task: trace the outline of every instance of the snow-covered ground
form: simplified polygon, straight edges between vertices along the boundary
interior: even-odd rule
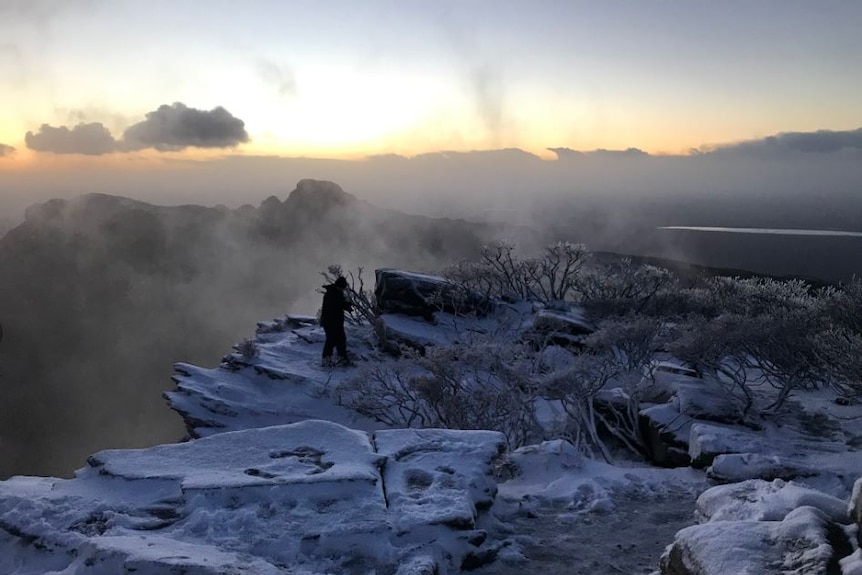
[[[341,405],[336,390],[365,366],[391,361],[377,346],[372,328],[350,328],[348,345],[359,367],[320,368],[323,334],[311,317],[288,316],[259,324],[253,354],[230,353],[216,369],[177,364],[176,388],[165,397],[186,422],[191,441],[139,450],[109,450],[92,455],[72,480],[18,476],[0,484],[0,575],[217,574],[443,574],[475,569],[480,574],[541,573],[649,573],[715,575],[750,573],[862,573],[857,525],[862,515],[862,483],[850,494],[862,470],[862,423],[859,405],[838,406],[825,391],[794,397],[786,414],[757,431],[720,420],[721,405],[704,383],[668,362],[658,380],[669,392],[667,403],[644,406],[642,424],[654,434],[655,448],[694,465],[660,469],[641,462],[605,463],[583,457],[569,442],[555,438],[510,451],[502,434],[489,431],[390,429]],[[537,316],[530,306],[509,306],[490,317],[469,321],[440,314],[437,322],[388,314],[377,327],[396,339],[426,345],[446,345],[480,333],[531,329]]]

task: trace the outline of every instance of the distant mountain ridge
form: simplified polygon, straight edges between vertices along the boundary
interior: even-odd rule
[[[0,406],[0,477],[13,473],[66,474],[90,452],[109,445],[139,446],[178,439],[183,427],[158,399],[160,391],[170,387],[170,365],[179,360],[214,363],[242,331],[262,317],[275,317],[292,308],[313,314],[319,304],[320,273],[330,264],[343,264],[346,270],[364,266],[369,275],[375,266],[392,265],[434,270],[477,253],[481,245],[492,240],[501,228],[457,220],[429,218],[378,208],[351,195],[332,182],[305,179],[283,201],[271,196],[256,207],[159,206],[119,196],[89,194],[68,200],[52,200],[28,208],[25,222],[0,237],[0,318],[5,334],[0,353],[4,398]]]

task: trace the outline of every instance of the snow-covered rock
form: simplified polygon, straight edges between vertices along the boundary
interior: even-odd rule
[[[780,521],[718,521],[689,527],[678,532],[675,539],[662,556],[660,564],[662,575],[782,575],[787,574],[826,575],[835,571],[830,569],[835,553],[830,543],[832,524],[824,513],[812,507],[800,507],[790,512]]]
[[[862,477],[861,477],[855,481],[849,503],[848,508],[848,514],[857,527],[857,544],[862,548]]]
[[[374,271],[376,278],[375,297],[379,311],[383,313],[394,313],[422,317],[429,320],[439,311],[463,315],[475,314],[482,317],[493,309],[493,303],[487,298],[443,277],[393,269],[379,269]]]
[[[651,461],[665,467],[682,467],[690,465],[691,458],[688,452],[691,429],[694,420],[686,415],[680,413],[676,406],[670,403],[666,403],[648,407],[639,412],[639,425]]]
[[[362,417],[355,412],[339,405],[329,392],[341,382],[356,375],[356,368],[322,368],[320,356],[324,340],[323,330],[308,318],[288,317],[259,324],[254,343],[257,355],[248,357],[235,353],[227,356],[217,368],[205,368],[183,363],[175,364],[175,390],[163,393],[171,407],[182,416],[191,437],[202,437],[227,431],[287,424],[310,419],[321,419],[337,422],[353,428],[367,430],[380,429],[382,425]],[[378,361],[378,354],[369,343],[371,328],[351,327],[348,331],[348,350],[360,366],[366,361]]]
[[[817,475],[819,470],[806,463],[787,457],[776,455],[765,455],[749,453],[721,454],[716,456],[707,471],[707,476],[716,481],[725,483],[738,482],[750,479],[761,479],[765,480],[780,479],[790,480],[796,478]]]
[[[325,421],[306,421],[295,424],[223,433],[185,443],[138,450],[110,450],[95,454],[73,480],[18,478],[0,483],[0,574],[29,575],[63,571],[63,575],[104,575],[123,572],[219,574],[228,573],[333,573],[366,572],[403,563],[432,564],[437,574],[493,558],[499,544],[479,529],[480,517],[493,503],[497,488],[492,477],[493,462],[503,450],[504,436],[491,431],[393,430],[374,435]]]
[[[738,420],[740,411],[730,397],[713,382],[709,382],[705,380],[699,380],[694,382],[681,383],[677,385],[675,402],[680,413],[684,414],[692,418],[723,423],[733,423]]]
[[[792,510],[804,506],[816,507],[832,521],[847,523],[848,518],[846,501],[795,483],[777,479],[770,482],[759,480],[750,480],[727,485],[716,486],[702,493],[697,502],[697,513],[702,520],[710,522],[717,521],[778,521],[784,519]]]
[[[581,308],[576,307],[569,309],[562,310],[547,308],[538,310],[533,320],[532,336],[544,346],[553,344],[565,347],[577,347],[581,345],[581,341],[583,337],[595,331],[595,327],[587,320],[585,313]]]
[[[689,452],[693,467],[704,468],[711,465],[717,455],[730,453],[773,453],[780,452],[784,447],[779,441],[766,439],[763,435],[742,429],[703,423],[695,423],[690,427]]]

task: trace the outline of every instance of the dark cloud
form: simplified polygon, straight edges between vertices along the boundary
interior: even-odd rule
[[[154,148],[161,151],[177,151],[188,147],[211,148],[229,148],[250,140],[243,121],[235,117],[224,108],[220,106],[208,111],[191,108],[182,103],[178,102],[170,106],[162,105],[156,111],[146,114],[146,119],[126,129],[123,136],[124,143],[130,149]]]
[[[97,122],[92,123],[81,123],[70,129],[66,126],[54,127],[44,123],[36,133],[28,131],[25,137],[26,146],[31,150],[61,154],[72,154],[99,155],[113,152],[118,150],[118,143],[105,126]]]
[[[4,144],[0,143],[0,158],[7,157],[13,154],[15,150],[15,148],[11,146]]]
[[[43,123],[38,132],[27,132],[25,139],[27,147],[33,150],[58,154],[75,154],[98,155],[121,151],[131,151],[152,148],[161,151],[178,151],[189,147],[210,148],[229,148],[250,140],[243,121],[235,117],[222,107],[207,111],[191,108],[181,103],[162,105],[155,111],[148,113],[145,120],[126,128],[121,141],[114,138],[109,129],[99,122],[79,123],[71,129],[65,126],[55,127]]]
[[[812,132],[787,132],[757,140],[746,141],[699,150],[701,153],[722,154],[777,155],[787,153],[832,153],[844,150],[862,150],[862,128],[854,130],[841,131],[823,130]]]
[[[295,76],[291,68],[266,60],[260,60],[257,64],[257,73],[261,79],[275,87],[279,95],[283,97],[291,97],[297,95],[297,88]]]

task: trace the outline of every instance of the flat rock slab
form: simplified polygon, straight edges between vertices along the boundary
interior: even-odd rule
[[[0,483],[0,573],[35,575],[56,571],[68,575],[106,575],[137,571],[150,574],[296,573],[394,572],[396,565],[405,573],[441,573],[493,560],[500,543],[478,527],[484,513],[493,504],[497,489],[492,474],[493,464],[506,447],[503,435],[490,431],[386,430],[375,436],[328,421],[309,420],[293,424],[217,434],[185,443],[133,450],[100,451],[70,480],[20,477]]]

